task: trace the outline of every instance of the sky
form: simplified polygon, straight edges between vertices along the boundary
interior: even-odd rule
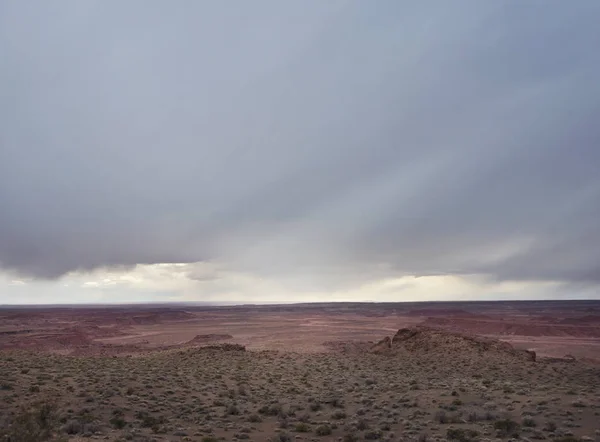
[[[600,298],[600,4],[597,0],[407,1],[392,0],[216,1],[102,0],[0,1],[0,304],[159,302],[243,302],[390,301]]]

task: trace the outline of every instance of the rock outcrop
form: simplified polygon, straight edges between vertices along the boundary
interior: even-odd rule
[[[392,347],[392,340],[388,337],[386,337],[371,347],[370,350],[371,353],[384,354],[388,353],[391,351]]]
[[[425,327],[401,328],[392,338],[386,338],[371,347],[370,352],[378,354],[407,352],[415,354],[443,355],[450,354],[455,356],[476,357],[495,356],[534,362],[536,358],[536,352],[516,349],[508,343],[503,341]]]

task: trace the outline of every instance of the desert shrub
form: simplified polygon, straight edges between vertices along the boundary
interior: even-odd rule
[[[364,419],[359,419],[356,424],[356,426],[357,430],[362,431],[369,429],[369,425],[367,421]]]
[[[508,418],[506,419],[499,420],[494,423],[494,429],[497,430],[498,437],[516,437],[518,434],[520,428],[518,423]]]
[[[298,417],[298,419],[300,422],[304,422],[306,423],[310,421],[310,415],[308,413],[304,413]]]
[[[486,412],[484,415],[484,420],[491,421],[496,419],[497,417],[495,414],[490,411],[486,411]]]
[[[252,414],[247,418],[248,422],[254,423],[258,423],[262,422],[262,418],[257,414]]]
[[[62,431],[67,434],[72,435],[79,434],[83,432],[83,423],[78,420],[74,419],[67,421],[63,427],[62,426]]]
[[[125,419],[121,416],[113,416],[109,421],[112,427],[116,429],[121,429],[125,427],[126,423]]]
[[[476,430],[459,428],[449,428],[447,431],[446,436],[448,440],[453,440],[461,442],[470,442],[478,439],[479,434]]]
[[[364,434],[364,439],[367,440],[377,440],[381,439],[383,435],[381,431],[379,430],[372,430],[370,431],[366,431]]]
[[[230,415],[239,415],[240,413],[240,411],[238,407],[234,404],[230,404],[227,408],[227,414]]]
[[[346,433],[343,437],[343,442],[357,442],[358,440],[355,434],[351,433]]]
[[[339,410],[332,413],[331,418],[336,420],[340,420],[346,418],[346,413],[343,411]]]
[[[323,436],[330,435],[332,432],[332,428],[327,425],[319,425],[321,426],[317,427],[315,433],[319,436]]]
[[[38,403],[29,408],[25,408],[10,422],[0,430],[0,440],[4,440],[10,442],[39,442],[49,440],[53,438],[58,422],[55,405],[47,403]]]
[[[345,406],[342,399],[336,397],[331,400],[331,406],[335,408],[344,408]]]
[[[532,428],[537,426],[537,424],[535,420],[533,418],[529,417],[525,417],[522,421],[522,426],[525,427],[530,427]]]
[[[256,411],[261,414],[269,416],[276,416],[280,414],[282,410],[282,408],[280,404],[276,403],[277,404],[264,405]]]
[[[556,423],[552,421],[548,421],[545,425],[543,429],[547,431],[552,432],[556,431],[557,427]]]
[[[473,411],[474,412],[469,412],[467,416],[467,421],[471,423],[474,423],[479,421],[482,420],[480,415],[477,412]]]
[[[138,411],[136,414],[136,418],[140,420],[141,427],[147,428],[151,428],[154,432],[158,432],[159,425],[166,423],[166,419],[162,416],[158,417],[151,415],[145,411]]]
[[[441,424],[454,423],[460,423],[461,421],[461,414],[459,413],[447,413],[443,410],[438,410],[440,411],[437,411],[434,417],[435,421]]]
[[[437,411],[434,417],[435,421],[441,424],[446,424],[448,421],[447,414],[445,411],[441,410]]]
[[[287,433],[286,432],[282,432],[278,434],[274,440],[277,442],[291,442],[292,440],[291,436]]]
[[[202,436],[201,442],[218,442],[218,439],[216,437],[212,436],[204,436],[203,438]]]
[[[304,422],[300,422],[295,425],[294,429],[296,432],[305,433],[310,431],[310,427],[305,423]]]
[[[310,410],[314,412],[315,412],[321,409],[322,407],[320,403],[318,402],[314,402],[310,404]]]

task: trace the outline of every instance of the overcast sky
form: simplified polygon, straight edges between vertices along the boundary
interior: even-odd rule
[[[600,4],[597,0],[404,1],[394,0],[212,1],[88,0],[29,1],[3,0],[0,6],[0,304],[47,302],[215,301],[263,301],[571,298],[600,296]]]

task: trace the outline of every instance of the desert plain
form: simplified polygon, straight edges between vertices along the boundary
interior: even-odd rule
[[[513,302],[362,303],[217,306],[183,305],[0,307],[0,441],[82,440],[135,441],[367,441],[498,441],[503,440],[600,441],[600,301],[517,301]]]

